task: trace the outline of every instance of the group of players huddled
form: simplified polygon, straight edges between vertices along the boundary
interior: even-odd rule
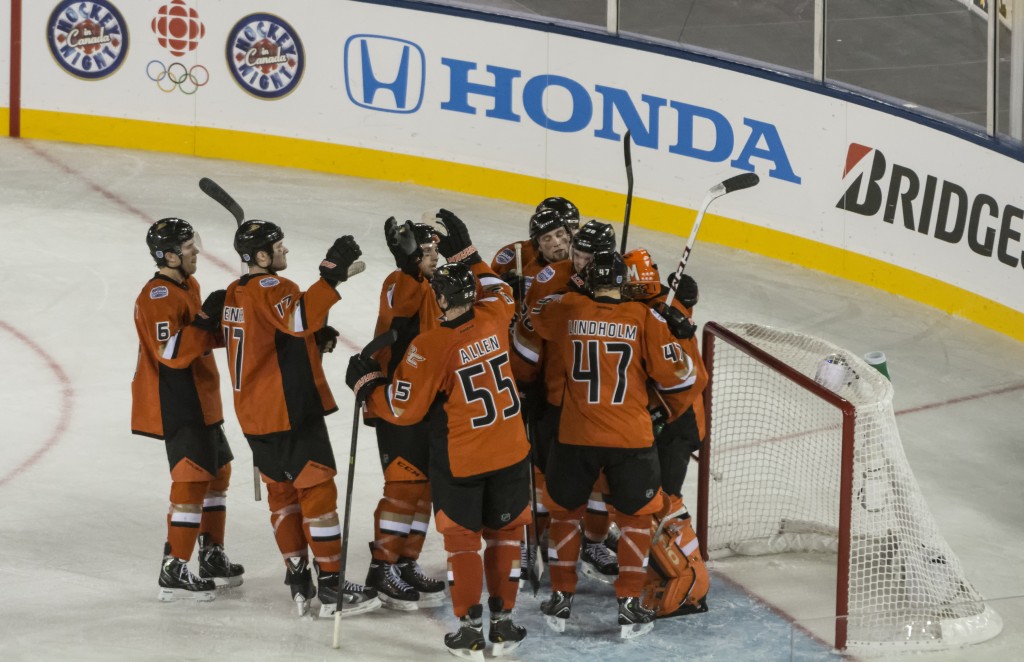
[[[681,494],[688,462],[703,436],[702,391],[707,381],[691,320],[698,285],[687,275],[665,286],[646,249],[617,252],[614,228],[593,219],[581,226],[579,210],[565,198],[547,198],[530,218],[529,240],[502,246],[489,265],[480,257],[464,221],[443,208],[428,222],[385,220],[384,236],[397,268],[383,282],[374,338],[393,329],[397,339],[371,357],[351,356],[345,380],[363,406],[363,423],[375,428],[385,487],[374,514],[371,560],[365,586],[341,579],[342,533],[337,509],[336,464],[324,418],[337,408],[321,364],[323,353],[334,351],[339,333],[326,323],[340,284],[361,270],[361,250],[350,235],[335,240],[320,265],[320,278],[305,291],[283,276],[288,252],[280,225],[255,219],[240,224],[233,243],[248,273],[202,300],[194,274],[202,244],[189,222],[176,218],[159,219],[147,232],[147,245],[159,269],[135,301],[139,356],[133,384],[132,432],[164,440],[172,479],[166,545],[158,579],[160,600],[213,600],[217,587],[241,585],[244,570],[224,553],[225,503],[233,456],[224,434],[214,349],[225,348],[236,414],[267,490],[271,521],[293,599],[303,615],[317,596],[321,615],[356,614],[382,607],[409,611],[443,604],[445,582],[426,576],[418,562],[432,510],[448,556],[448,593],[461,626],[443,640],[450,653],[482,661],[484,648],[482,592],[486,580],[492,653],[500,657],[519,646],[528,633],[511,619],[521,581],[539,582],[538,547],[550,570],[551,596],[540,604],[547,626],[562,633],[572,611],[579,561],[584,575],[614,585],[622,638],[650,632],[657,617],[706,611],[707,575]],[[198,540],[199,575],[187,567]]]

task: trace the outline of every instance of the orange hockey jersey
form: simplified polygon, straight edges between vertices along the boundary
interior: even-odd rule
[[[549,295],[566,291],[573,272],[572,260],[564,260],[545,266],[535,274],[523,306],[525,313],[518,318],[514,329],[512,367],[517,380],[528,383],[543,378],[547,402],[556,406],[561,406],[564,384],[564,366],[563,357],[559,352],[546,351],[547,343],[535,332],[528,313],[538,301]]]
[[[199,284],[191,275],[182,285],[158,273],[144,286],[135,303],[134,317],[139,342],[137,366],[132,383],[132,433],[159,438],[169,437],[184,425],[211,425],[221,423],[223,418],[219,384],[219,375],[212,352],[218,340],[214,335],[190,325],[201,308]]]
[[[698,336],[692,338],[678,341],[682,349],[689,357],[694,366],[694,372],[689,381],[691,385],[687,389],[669,393],[659,393],[670,412],[669,420],[675,420],[693,406],[700,439],[704,438],[705,426],[703,400],[702,395],[708,381],[708,374],[699,351]],[[659,303],[664,303],[668,294],[668,288],[663,286],[660,295],[642,302],[651,307]],[[688,319],[692,317],[692,310],[684,307],[677,298],[673,300],[673,307],[678,309],[686,315]]]
[[[323,371],[320,354],[313,333],[322,327],[330,307],[341,298],[334,288],[321,279],[303,293],[294,282],[275,274],[249,274],[231,284],[227,290],[222,323],[237,417],[244,434],[261,436],[289,430],[310,417],[330,414],[337,408]]]
[[[381,290],[378,316],[374,333],[374,338],[393,328],[398,334],[395,343],[378,351],[374,356],[388,377],[392,376],[398,364],[412,340],[421,333],[439,327],[441,314],[428,280],[424,278],[418,279],[400,270],[395,270],[385,280]],[[380,414],[370,400],[365,411],[365,419],[379,418]]]
[[[532,323],[539,336],[550,343],[564,358],[565,393],[558,437],[561,443],[592,446],[637,448],[650,447],[654,438],[648,406],[647,379],[653,380],[658,390],[669,393],[687,388],[693,369],[692,362],[669,331],[663,318],[641,303],[604,298],[593,299],[580,293],[569,292],[541,299],[530,311]]]
[[[515,308],[510,288],[502,283],[499,291],[477,301],[471,310],[459,318],[417,336],[409,346],[388,387],[376,389],[370,397],[383,418],[400,425],[412,425],[429,416],[432,465],[446,465],[452,476],[461,478],[484,474],[510,466],[524,459],[529,451],[521,411],[521,405],[509,365],[508,326]],[[493,277],[484,285],[494,288]]]
[[[515,243],[521,243],[522,263],[524,267],[536,258],[538,254],[532,242],[528,239],[518,242],[513,242],[504,246],[498,250],[491,262],[490,267],[491,272],[500,277],[516,268],[515,255]]]

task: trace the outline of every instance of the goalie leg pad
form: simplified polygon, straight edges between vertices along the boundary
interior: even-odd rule
[[[708,608],[706,600],[710,582],[706,567],[701,557],[697,538],[692,528],[689,513],[661,522],[658,517],[654,517],[653,530],[661,529],[652,545],[643,602],[646,608],[655,610],[658,618],[706,612]]]

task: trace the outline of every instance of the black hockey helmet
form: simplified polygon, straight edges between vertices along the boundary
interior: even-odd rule
[[[159,220],[152,224],[147,232],[146,241],[150,252],[159,267],[166,266],[165,253],[173,253],[182,256],[181,245],[195,237],[195,232],[192,226],[182,218],[168,217]]]
[[[536,211],[539,212],[545,209],[550,209],[556,211],[563,217],[570,232],[574,233],[579,230],[580,224],[580,214],[578,208],[572,202],[565,198],[561,197],[548,197],[536,206]]]
[[[571,233],[569,226],[564,217],[558,212],[552,209],[543,209],[536,212],[530,219],[529,236],[535,248],[537,248],[540,236],[560,228],[565,228],[567,232]]]
[[[572,246],[574,250],[595,254],[605,251],[614,251],[616,246],[615,232],[613,226],[595,220],[591,220],[581,227],[573,238]]]
[[[425,244],[436,243],[438,240],[437,231],[435,227],[429,224],[423,223],[413,223],[413,232],[417,242],[417,245],[421,246]]]
[[[430,284],[436,297],[445,296],[449,307],[472,303],[476,296],[476,279],[470,268],[463,264],[457,263],[448,263],[437,268],[430,279]]]
[[[284,238],[283,230],[274,222],[259,220],[250,220],[242,223],[236,231],[234,239],[234,247],[243,262],[247,264],[255,264],[257,253],[262,250],[267,252],[269,256],[273,257],[273,245]]]
[[[587,289],[592,293],[600,289],[621,289],[627,279],[627,267],[622,257],[617,251],[610,250],[595,252],[592,261],[583,269],[582,278]]]

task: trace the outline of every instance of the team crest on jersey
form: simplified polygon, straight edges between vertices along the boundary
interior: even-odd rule
[[[536,281],[542,283],[549,281],[555,274],[555,270],[549,265],[536,275]]]
[[[417,368],[419,363],[425,360],[425,357],[419,354],[417,348],[413,345],[411,345],[407,351],[406,361],[412,368]]]
[[[515,254],[513,249],[506,247],[496,256],[495,260],[496,264],[505,265],[511,262],[514,258]]]
[[[274,287],[281,282],[273,276],[262,278],[259,282],[260,286],[266,288]]]
[[[150,296],[151,299],[159,299],[168,297],[169,292],[167,287],[163,285],[159,285],[151,289]]]
[[[229,33],[226,52],[229,68],[235,80],[243,90],[259,98],[271,100],[282,98],[292,92],[300,82],[304,71],[305,59],[302,43],[294,29],[281,18],[267,13],[253,13],[239,20]]]
[[[47,25],[47,43],[57,63],[69,74],[85,80],[98,80],[114,74],[123,63],[127,54],[129,43],[127,24],[115,6],[106,0],[63,0],[51,12]]]

